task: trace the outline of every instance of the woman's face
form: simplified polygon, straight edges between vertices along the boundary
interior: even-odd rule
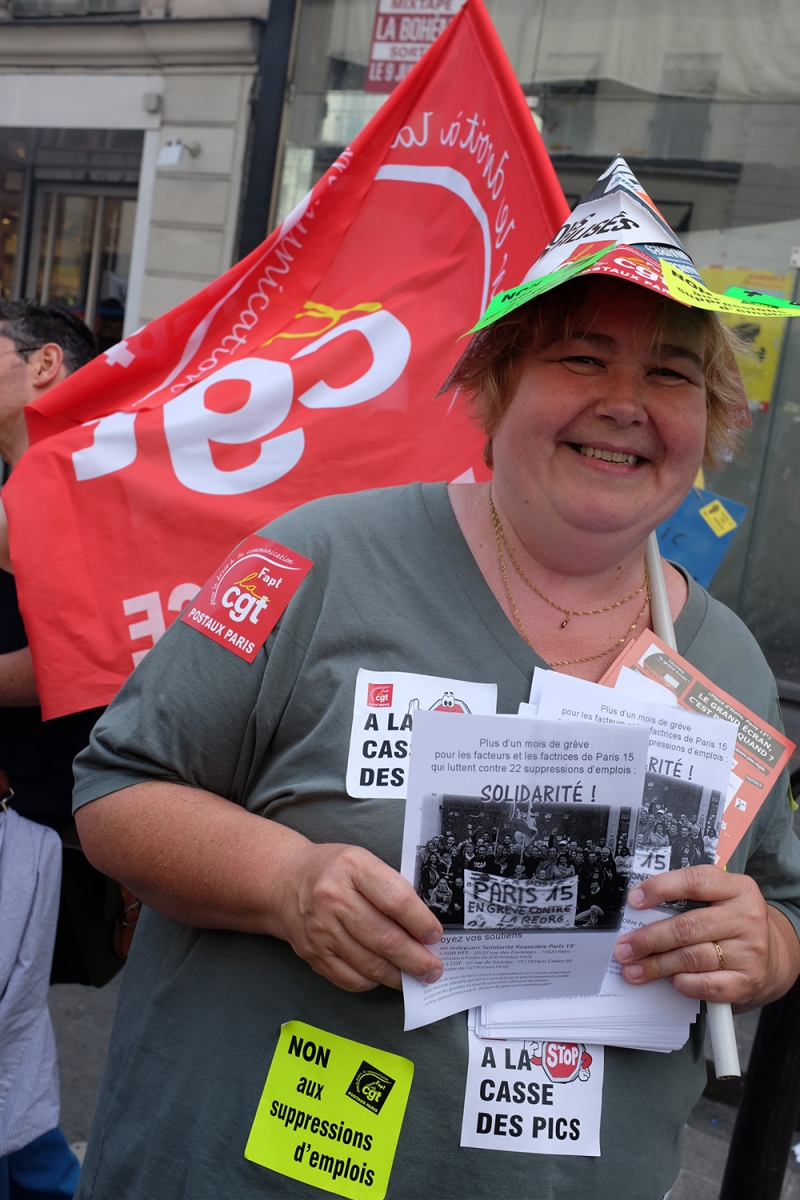
[[[659,348],[652,343],[652,322],[660,303],[647,289],[600,279],[587,294],[572,337],[523,356],[516,392],[493,437],[495,474],[529,514],[538,513],[556,532],[566,526],[577,532],[624,533],[642,537],[676,509],[692,483],[703,456],[706,427],[706,393],[702,360],[702,335],[679,320]]]

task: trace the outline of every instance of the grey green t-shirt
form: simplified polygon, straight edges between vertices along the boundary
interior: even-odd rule
[[[705,1083],[702,1021],[681,1051],[665,1054],[606,1049],[600,1158],[528,1155],[459,1147],[467,1058],[465,1014],[404,1034],[402,996],[386,988],[355,996],[323,980],[284,943],[270,937],[190,928],[146,909],[125,972],[101,1096],[77,1196],[81,1200],[206,1200],[312,1196],[317,1190],[244,1160],[243,1152],[283,1021],[298,1020],[413,1060],[416,1070],[388,1191],[391,1200],[436,1196],[441,1200],[563,1200],[660,1200],[678,1174],[682,1126]],[[95,728],[90,747],[76,761],[75,807],[136,783],[160,778],[206,789],[320,842],[355,842],[399,868],[404,804],[396,798],[351,799],[344,787],[357,670],[402,671],[498,685],[498,713],[513,713],[529,696],[533,668],[545,665],[519,636],[490,591],[458,527],[443,484],[392,489],[317,501],[278,519],[261,532],[313,560],[315,565],[252,665],[177,620],[132,676]],[[690,581],[688,601],[675,627],[679,651],[715,682],[772,723],[779,722],[775,683],[752,636],[735,616]],[[765,895],[800,928],[800,846],[794,838],[785,778],[767,800],[730,867],[756,876]]]

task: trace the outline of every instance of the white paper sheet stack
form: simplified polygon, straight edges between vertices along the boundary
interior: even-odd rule
[[[626,983],[616,962],[612,960],[599,995],[552,1000],[544,998],[490,1003],[470,1011],[470,1026],[479,1037],[490,1039],[521,1039],[577,1042],[662,1052],[677,1050],[687,1042],[691,1026],[699,1012],[699,1002],[679,994],[668,979],[638,986]],[[520,715],[552,719],[557,715],[553,703],[547,702],[574,685],[577,692],[597,686],[537,669],[534,675],[529,704],[520,706]],[[614,691],[631,699],[631,708],[639,701],[648,706],[656,704],[676,715],[677,701],[666,689],[634,672],[623,668]],[[664,914],[635,912],[628,907],[620,933],[648,921],[660,919]],[[704,771],[705,779],[726,794],[729,764],[723,762],[712,772]]]

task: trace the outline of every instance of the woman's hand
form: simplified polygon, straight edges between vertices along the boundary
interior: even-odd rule
[[[333,983],[350,991],[364,991],[383,983],[399,989],[401,969],[429,983],[441,977],[442,963],[426,946],[439,941],[443,927],[403,877],[368,850],[350,845],[313,843],[295,830],[254,814],[214,794],[180,784],[154,781],[134,785],[79,807],[75,817],[83,847],[92,865],[122,882],[148,906],[180,922],[200,928],[220,928],[275,936],[289,942],[297,954]]]
[[[345,844],[316,844],[307,842],[285,861],[287,882],[280,905],[275,913],[276,933],[290,943],[295,952],[317,972],[347,991],[365,991],[382,983],[394,988],[401,988],[401,970],[430,983],[441,978],[442,962],[425,947],[439,941],[444,930],[404,877],[365,849]]]
[[[687,899],[706,902],[707,907],[690,910],[623,935],[617,942],[614,954],[628,983],[639,984],[670,976],[675,988],[686,996],[716,1002],[728,1002],[742,1010],[763,1005],[786,993],[800,971],[800,944],[792,925],[782,913],[766,904],[754,880],[748,876],[730,873],[713,866],[696,866],[656,875],[636,885],[627,899],[633,910],[647,910],[665,902]],[[715,946],[719,946],[722,957],[721,963]]]

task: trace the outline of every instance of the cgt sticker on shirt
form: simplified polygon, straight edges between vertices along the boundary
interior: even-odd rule
[[[605,1048],[574,1043],[520,1040],[484,1041],[470,1030],[468,1070],[460,1145],[477,1148],[554,1155],[599,1156]]]
[[[245,1150],[245,1158],[281,1174],[351,1200],[381,1200],[385,1196],[412,1083],[414,1063],[395,1054],[346,1039],[298,1021],[284,1023]]]
[[[182,621],[251,664],[293,596],[313,565],[312,561],[268,538],[253,534],[236,548],[206,584],[183,615]]]
[[[497,689],[496,684],[483,684],[413,673],[380,671],[360,668],[357,675],[346,781],[347,795],[356,798],[372,798],[388,796],[405,799],[407,795],[408,762],[415,712],[421,709],[461,715],[466,714],[492,715],[496,713]]]

